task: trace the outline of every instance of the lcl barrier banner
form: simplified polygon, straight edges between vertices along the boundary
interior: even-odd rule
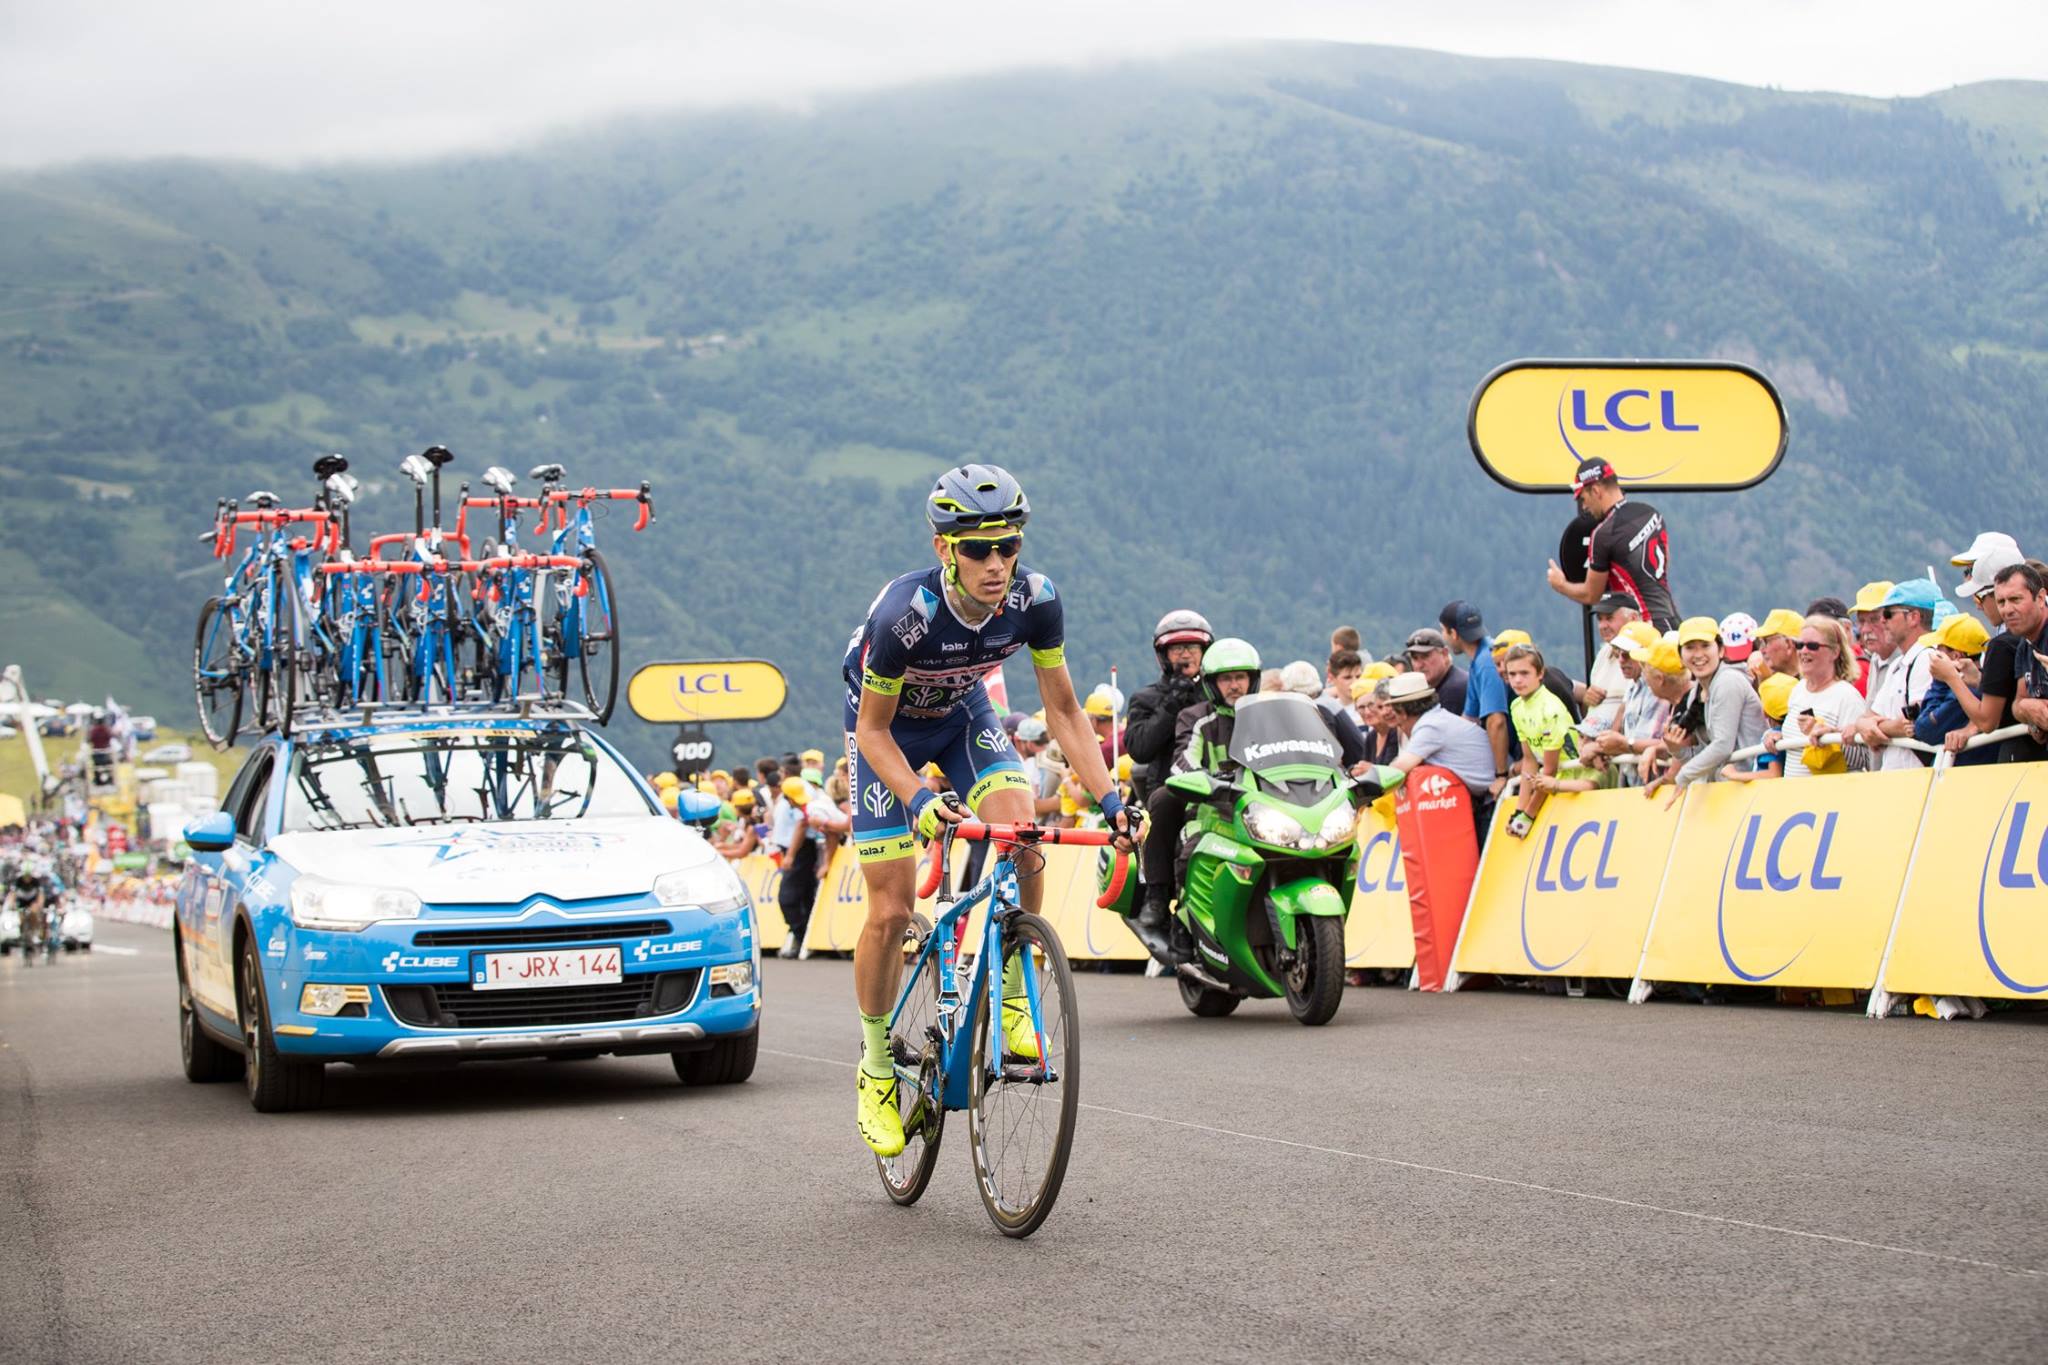
[[[1527,839],[1518,840],[1498,830],[1490,840],[1454,960],[1458,973],[1632,978],[1636,972],[1679,822],[1677,810],[1644,798],[1640,789],[1555,794],[1545,802]]]
[[[851,845],[840,845],[820,881],[803,946],[813,951],[852,952],[865,921],[867,912],[865,880],[860,871],[857,856]],[[929,849],[918,859],[918,875],[920,879],[930,853]]]
[[[1471,799],[1462,780],[1443,768],[1425,763],[1413,769],[1397,792],[1396,811],[1411,917],[1417,984],[1425,991],[1443,990],[1478,865],[1478,842]]]
[[[1346,967],[1407,969],[1415,964],[1413,924],[1398,829],[1394,818],[1380,803],[1362,810],[1357,835],[1359,861],[1346,927]]]
[[[2048,999],[2048,763],[1949,768],[1936,781],[1931,809],[1905,892],[1882,985],[1894,994],[1956,994],[2017,999]]]
[[[1794,780],[1696,785],[1685,793],[1682,836],[1677,839],[1642,960],[1641,977],[1650,980],[1783,986],[1869,988],[1875,981],[1933,778],[1931,769]]]
[[[765,854],[751,854],[733,862],[732,867],[746,886],[754,902],[761,948],[765,953],[779,950],[790,931],[779,910],[778,897],[781,875],[781,868]]]

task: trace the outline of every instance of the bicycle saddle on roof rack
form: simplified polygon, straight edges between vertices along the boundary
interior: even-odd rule
[[[318,479],[327,480],[347,470],[349,463],[347,459],[338,453],[331,453],[317,458],[313,465],[313,472]]]
[[[566,472],[563,465],[556,463],[536,465],[530,471],[529,477],[544,482],[560,482],[566,480]]]
[[[359,487],[359,480],[338,471],[327,475],[324,486],[330,503],[337,507],[347,507],[355,500]]]
[[[428,447],[421,456],[432,465],[438,467],[451,462],[454,458],[453,454],[444,446],[437,445]]]
[[[419,455],[405,457],[399,470],[417,485],[424,487],[432,476],[432,467]]]
[[[256,490],[247,495],[243,501],[253,506],[259,510],[266,510],[278,505],[280,500],[277,494],[268,490]]]
[[[500,466],[492,466],[486,470],[482,478],[483,482],[502,496],[511,496],[516,479],[510,471]]]

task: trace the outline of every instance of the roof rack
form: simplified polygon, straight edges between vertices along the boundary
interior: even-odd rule
[[[350,706],[294,709],[289,734],[441,721],[528,721],[537,719],[595,721],[597,715],[583,703],[537,694],[524,694],[505,702],[362,702]]]

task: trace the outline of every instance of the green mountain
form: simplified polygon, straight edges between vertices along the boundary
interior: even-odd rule
[[[932,473],[971,454],[1015,469],[1035,503],[1029,558],[1067,591],[1077,678],[1146,672],[1148,624],[1165,608],[1193,604],[1280,659],[1320,656],[1329,626],[1350,620],[1381,650],[1458,594],[1562,647],[1576,641],[1576,614],[1541,583],[1569,505],[1510,494],[1482,475],[1463,440],[1470,390],[1498,362],[1521,355],[1731,356],[1760,364],[1787,398],[1791,452],[1771,483],[1746,495],[1658,499],[1674,524],[1674,578],[1683,609],[1751,612],[1914,572],[1989,523],[2039,542],[2040,517],[2013,514],[2014,491],[2040,489],[2033,425],[2048,407],[2048,84],[1997,83],[1893,102],[1767,91],[1642,72],[1331,45],[1265,45],[1152,64],[969,80],[825,102],[811,112],[650,117],[503,154],[398,166],[340,165],[295,171],[192,162],[92,165],[0,177],[0,462],[10,493],[0,539],[0,638],[39,692],[122,693],[182,718],[193,617],[219,572],[197,541],[218,496],[263,487],[306,496],[315,453],[342,450],[369,484],[358,523],[407,524],[397,460],[435,440],[456,450],[460,472],[561,460],[579,482],[655,481],[659,522],[643,536],[607,525],[632,657],[767,656],[790,673],[793,701],[779,721],[718,736],[729,758],[837,732],[837,655],[879,585],[923,557],[917,502]]]

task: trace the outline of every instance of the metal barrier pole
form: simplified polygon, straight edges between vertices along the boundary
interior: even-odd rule
[[[1643,976],[1649,944],[1652,940],[1667,887],[1672,866],[1676,859],[1694,792],[1704,784],[1695,783],[1682,794],[1679,816],[1648,924],[1646,928],[1637,968],[1627,996],[1629,1004],[1642,1004],[1649,998],[1651,987]]]
[[[1944,750],[1935,757],[1934,769],[1890,926],[1867,1004],[1866,1015],[1872,1018],[1884,1018],[1889,1012],[1892,998],[1883,985],[1906,902],[1914,880],[1918,856],[1924,841],[1943,776],[1953,765],[1953,756]]]

